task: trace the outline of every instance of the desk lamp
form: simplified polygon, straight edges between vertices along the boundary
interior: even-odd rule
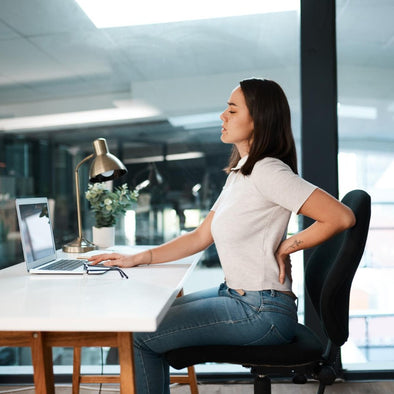
[[[103,138],[98,138],[93,143],[94,153],[85,158],[76,166],[74,174],[75,178],[76,195],[77,205],[78,233],[78,237],[71,242],[63,246],[63,251],[70,253],[82,253],[97,249],[97,246],[84,238],[82,232],[82,227],[80,201],[80,194],[78,170],[82,164],[93,158],[94,159],[90,166],[89,177],[90,182],[104,182],[118,178],[126,174],[127,170],[120,160],[109,152],[106,140]]]

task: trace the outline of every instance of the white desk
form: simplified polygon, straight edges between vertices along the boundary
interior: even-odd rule
[[[110,272],[103,275],[28,275],[24,263],[0,270],[0,346],[31,346],[36,393],[54,393],[52,357],[51,346],[118,346],[121,370],[120,384],[122,393],[135,393],[135,388],[130,383],[134,378],[132,351],[132,331],[155,331],[201,256],[201,252],[193,256],[170,263],[124,269],[130,279],[122,279],[118,272]],[[115,250],[126,253],[133,253],[137,247],[129,247],[119,246]],[[59,251],[61,255],[68,255]]]

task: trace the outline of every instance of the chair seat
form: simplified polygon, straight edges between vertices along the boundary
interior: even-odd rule
[[[172,350],[166,353],[166,359],[173,368],[178,369],[182,369],[191,365],[199,364],[209,362],[226,363],[243,365],[247,367],[267,365],[273,366],[288,365],[300,365],[307,364],[320,359],[323,352],[324,348],[317,336],[306,326],[299,324],[298,323],[294,340],[289,344],[269,346],[237,346],[219,345],[197,346],[181,348]]]

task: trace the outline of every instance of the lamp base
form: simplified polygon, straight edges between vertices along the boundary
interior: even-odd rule
[[[69,253],[83,253],[94,250],[99,249],[96,245],[82,237],[82,238],[79,237],[69,243],[64,245],[62,249],[64,252]]]

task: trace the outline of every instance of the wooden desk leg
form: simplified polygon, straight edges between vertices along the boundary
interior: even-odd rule
[[[79,388],[81,372],[80,373],[81,365],[81,352],[82,348],[80,347],[75,346],[73,350],[73,365],[72,386],[72,394],[79,394]]]
[[[188,384],[190,387],[191,394],[198,394],[198,391],[197,380],[194,366],[190,366],[186,369],[188,369],[188,374],[186,375],[178,375],[170,376],[170,382],[173,383]],[[184,295],[183,289],[182,288],[176,297],[180,297]]]
[[[120,375],[120,394],[136,394],[134,371],[133,339],[133,333],[121,332],[116,335],[118,335],[118,349],[119,353]]]
[[[53,367],[52,355],[52,351],[51,347],[45,345],[44,338],[44,334],[41,332],[34,332],[31,344],[32,361],[34,370],[34,378],[35,392],[38,394],[55,394],[54,384]]]

